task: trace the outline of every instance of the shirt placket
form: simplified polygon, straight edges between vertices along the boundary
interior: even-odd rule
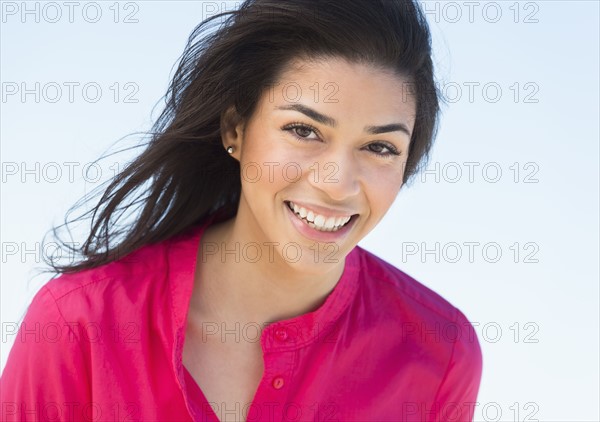
[[[263,332],[261,341],[263,349],[264,372],[253,401],[247,412],[246,422],[275,422],[289,420],[289,415],[294,413],[293,404],[286,403],[288,396],[297,357],[296,347],[296,337],[292,330],[284,326],[275,326],[266,328]]]

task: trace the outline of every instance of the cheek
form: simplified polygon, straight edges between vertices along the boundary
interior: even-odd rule
[[[298,162],[290,148],[285,148],[285,143],[272,135],[266,135],[262,133],[253,132],[248,134],[245,140],[240,163],[242,189],[246,192],[258,195],[271,195],[298,179]]]
[[[363,188],[373,214],[385,214],[394,201],[401,187],[403,179],[401,172],[383,167],[369,172],[365,175],[363,183]]]

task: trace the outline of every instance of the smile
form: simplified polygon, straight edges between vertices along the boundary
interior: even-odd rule
[[[305,208],[297,205],[290,201],[285,201],[288,207],[296,216],[310,227],[316,230],[326,232],[335,232],[347,225],[352,218],[352,216],[330,216],[328,217],[317,213],[312,210],[308,210]]]

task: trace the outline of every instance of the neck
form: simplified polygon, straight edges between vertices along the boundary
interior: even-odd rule
[[[264,324],[295,317],[315,310],[320,307],[336,285],[343,273],[345,260],[341,260],[334,265],[321,263],[317,266],[294,265],[284,259],[273,246],[265,246],[260,235],[234,217],[227,221],[207,227],[204,232],[199,250],[191,308],[204,318],[220,321],[240,322]],[[258,256],[258,247],[262,250]]]

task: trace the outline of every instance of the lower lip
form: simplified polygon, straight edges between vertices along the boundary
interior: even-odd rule
[[[320,231],[311,227],[291,210],[285,202],[283,204],[289,215],[291,222],[295,227],[303,236],[312,240],[323,242],[333,242],[338,241],[347,234],[354,224],[356,219],[355,215],[347,224],[338,230],[329,232],[324,231]]]

